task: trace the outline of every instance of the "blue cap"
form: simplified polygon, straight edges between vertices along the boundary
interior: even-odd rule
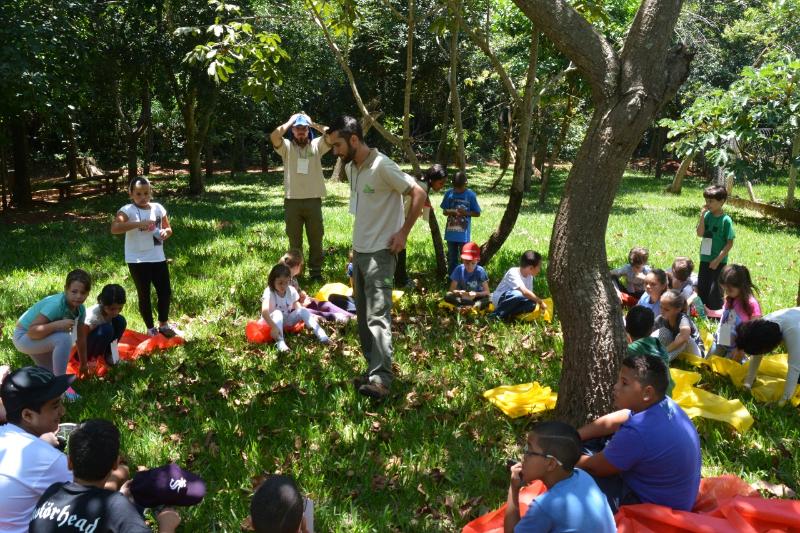
[[[298,117],[293,124],[293,128],[295,126],[305,126],[310,127],[311,123],[309,119],[304,115],[299,115]]]

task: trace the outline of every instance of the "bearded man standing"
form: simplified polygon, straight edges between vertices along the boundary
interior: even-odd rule
[[[301,112],[293,114],[285,123],[277,127],[270,135],[271,144],[283,160],[285,193],[284,206],[286,232],[289,239],[289,248],[303,251],[303,230],[304,226],[309,245],[308,263],[311,279],[322,281],[323,250],[322,243],[324,230],[321,206],[323,198],[326,194],[321,161],[322,156],[332,148],[325,134],[326,127],[314,123],[309,116]],[[314,139],[312,128],[323,135]],[[283,137],[291,127],[291,135],[288,139]]]

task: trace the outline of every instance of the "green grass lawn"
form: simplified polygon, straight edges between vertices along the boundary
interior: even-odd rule
[[[167,207],[175,233],[167,244],[174,293],[172,315],[187,334],[186,346],[115,368],[108,379],[77,384],[82,400],[67,407],[66,422],[93,417],[111,418],[123,431],[123,447],[131,465],[157,466],[172,459],[205,477],[210,492],[202,504],[183,512],[183,531],[237,531],[246,515],[253,486],[264,473],[292,473],[315,501],[318,532],[415,531],[455,531],[476,516],[504,503],[507,487],[506,458],[518,457],[528,419],[510,420],[481,397],[484,389],[534,380],[558,388],[561,342],[559,325],[501,324],[444,315],[435,307],[443,285],[427,274],[416,275],[423,290],[406,296],[395,307],[394,342],[397,377],[390,400],[379,406],[356,394],[349,380],[364,368],[354,325],[334,330],[335,348],[325,349],[306,333],[287,339],[293,352],[280,356],[271,345],[248,346],[244,338],[245,321],[257,317],[268,271],[288,246],[283,227],[281,175],[223,175],[208,183],[208,192],[198,200],[179,193],[182,181],[158,180],[155,199]],[[78,198],[51,208],[65,217],[41,224],[0,224],[0,295],[0,362],[20,366],[30,361],[15,351],[10,339],[16,318],[38,299],[61,289],[66,272],[78,266],[91,271],[95,281],[90,304],[104,283],[117,282],[128,288],[128,326],[142,332],[133,286],[124,263],[122,238],[109,234],[108,224],[127,196]],[[799,409],[761,405],[724,379],[704,371],[701,386],[729,398],[742,398],[756,421],[751,431],[741,436],[722,423],[696,420],[703,442],[703,475],[734,473],[752,482],[759,478],[800,491]],[[660,194],[667,182],[631,173],[623,182],[607,230],[608,257],[614,266],[623,263],[632,245],[649,246],[652,265],[667,268],[676,255],[698,256],[699,242],[694,229],[702,203],[701,182],[688,181],[680,198]],[[750,266],[764,311],[795,305],[800,251],[799,230],[743,210],[729,209],[738,235],[730,259]],[[533,190],[510,239],[488,267],[492,288],[524,249],[533,248],[547,256],[551,227],[564,176],[557,177],[550,201],[540,208]],[[327,280],[343,281],[351,230],[346,185],[330,184],[324,207]],[[484,213],[473,221],[473,239],[483,243],[504,211],[506,197],[486,191],[498,169],[472,169],[470,186],[476,191]],[[434,261],[426,225],[417,223],[409,242],[409,271],[432,272]],[[537,294],[548,295],[544,274],[537,281]]]

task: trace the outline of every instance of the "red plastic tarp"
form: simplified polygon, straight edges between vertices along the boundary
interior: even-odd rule
[[[134,360],[144,355],[148,355],[157,350],[163,350],[184,344],[184,339],[180,337],[167,338],[161,334],[151,337],[145,334],[126,329],[118,343],[119,354],[121,360]],[[103,377],[107,372],[109,367],[102,356],[89,361],[89,376]],[[80,367],[76,349],[73,347],[66,373],[77,375]]]
[[[268,343],[275,342],[271,335],[271,327],[265,320],[261,319],[248,321],[245,330],[247,340],[252,343]],[[284,333],[297,333],[302,330],[304,326],[304,322],[297,322],[296,324],[284,328]]]
[[[768,533],[779,532],[800,533],[800,500],[764,499],[743,480],[732,475],[703,479],[693,512],[678,511],[652,504],[624,505],[615,517],[619,533]],[[475,519],[463,528],[463,533],[502,533],[506,504],[501,508]],[[546,490],[543,484],[537,481],[522,489],[520,493],[520,506],[522,515],[526,512],[529,504],[537,496]]]

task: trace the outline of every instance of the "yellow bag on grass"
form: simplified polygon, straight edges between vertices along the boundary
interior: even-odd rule
[[[543,300],[547,307],[544,311],[541,306],[537,305],[535,309],[528,313],[517,315],[514,319],[528,322],[534,321],[540,319],[546,322],[550,323],[552,322],[554,306],[553,303],[552,298],[545,298]]]
[[[511,418],[515,418],[553,409],[556,405],[557,395],[550,387],[543,387],[537,382],[514,385],[504,385],[486,391],[482,395]]]
[[[328,283],[322,286],[314,296],[318,301],[328,301],[329,296],[332,294],[340,294],[346,296],[353,296],[353,289],[343,283],[336,282],[334,283]],[[392,301],[396,302],[404,295],[404,291],[398,290],[392,290]]]
[[[746,432],[752,425],[754,421],[749,412],[739,399],[729,400],[717,395],[693,386],[702,378],[699,373],[670,368],[670,373],[675,383],[672,393],[672,398],[686,413],[690,418],[701,417],[727,423],[741,433]]]

